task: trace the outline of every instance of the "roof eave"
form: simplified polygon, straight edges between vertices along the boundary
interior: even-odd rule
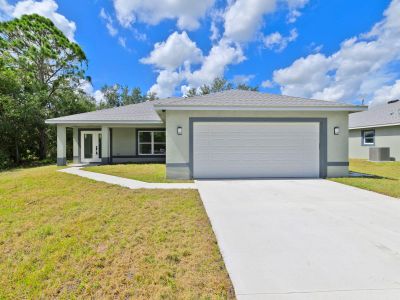
[[[157,111],[164,110],[217,110],[219,111],[224,110],[228,110],[261,111],[339,111],[358,112],[367,110],[367,106],[302,106],[304,107],[298,106],[217,106],[185,105],[154,105],[154,107]]]
[[[368,128],[385,127],[396,126],[400,126],[400,123],[389,123],[387,124],[383,124],[367,125],[357,126],[349,127],[349,130],[353,130],[360,129]]]
[[[121,120],[63,120],[53,119],[49,119],[44,122],[47,124],[84,124],[91,125],[108,124],[125,125],[129,124],[133,125],[136,124],[140,125],[147,124],[164,124],[164,122],[160,120],[131,120],[127,121]]]

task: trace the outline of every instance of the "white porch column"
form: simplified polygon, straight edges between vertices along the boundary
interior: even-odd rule
[[[62,166],[66,165],[66,127],[62,125],[57,125],[57,164],[58,166]]]
[[[102,164],[106,164],[110,163],[110,128],[106,126],[102,126]]]
[[[73,162],[75,163],[79,163],[79,139],[78,128],[73,128]]]

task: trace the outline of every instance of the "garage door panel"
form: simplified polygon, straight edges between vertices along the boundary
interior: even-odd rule
[[[233,178],[256,177],[319,177],[319,123],[231,123],[194,123],[193,138],[193,174],[195,178]]]

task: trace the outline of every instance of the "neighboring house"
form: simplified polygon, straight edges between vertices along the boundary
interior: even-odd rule
[[[379,106],[371,107],[368,111],[351,114],[349,120],[350,135],[349,140],[349,154],[350,158],[369,159],[369,147],[389,147],[391,159],[398,161],[400,160],[400,101],[396,100]]]
[[[74,161],[89,163],[94,162],[109,163],[132,162],[166,162],[167,178],[237,178],[272,177],[313,177],[344,176],[348,174],[348,113],[366,110],[365,107],[328,101],[316,100],[238,90],[232,90],[223,92],[188,98],[171,98],[46,120],[47,124],[57,124],[57,165],[66,165],[66,127],[73,127],[73,149]]]

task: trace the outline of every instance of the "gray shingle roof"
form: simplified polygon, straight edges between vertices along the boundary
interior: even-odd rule
[[[350,114],[349,119],[349,128],[358,128],[378,126],[382,126],[394,124],[400,124],[400,101],[394,103],[388,104],[384,104],[370,108],[368,111]]]
[[[246,107],[357,107],[350,104],[321,100],[308,99],[283,95],[263,93],[254,91],[238,90],[228,90],[228,91],[187,98],[175,98],[175,100],[171,99],[168,103],[160,103],[154,106],[157,107],[192,106],[212,106],[219,107],[223,106]]]
[[[46,120],[47,123],[67,123],[80,122],[84,123],[107,122],[114,123],[118,122],[131,123],[162,123],[161,118],[155,110],[153,105],[163,101],[167,102],[170,99],[166,99],[162,100],[148,101],[142,103],[134,104],[113,108],[100,110],[72,115]]]
[[[363,107],[330,101],[307,99],[282,95],[262,93],[253,91],[235,90],[231,90],[222,92],[188,98],[184,98],[180,97],[163,99],[118,107],[73,115],[46,120],[46,123],[52,124],[63,123],[83,123],[87,124],[104,123],[152,123],[163,123],[155,108],[163,109],[164,107],[173,108],[178,106],[189,107],[199,106],[204,107],[208,106],[215,107],[236,107],[240,109],[242,107],[252,108],[267,107],[277,107],[281,108],[290,107],[308,108],[312,107],[321,108],[343,108],[344,110],[355,111],[363,110]]]

